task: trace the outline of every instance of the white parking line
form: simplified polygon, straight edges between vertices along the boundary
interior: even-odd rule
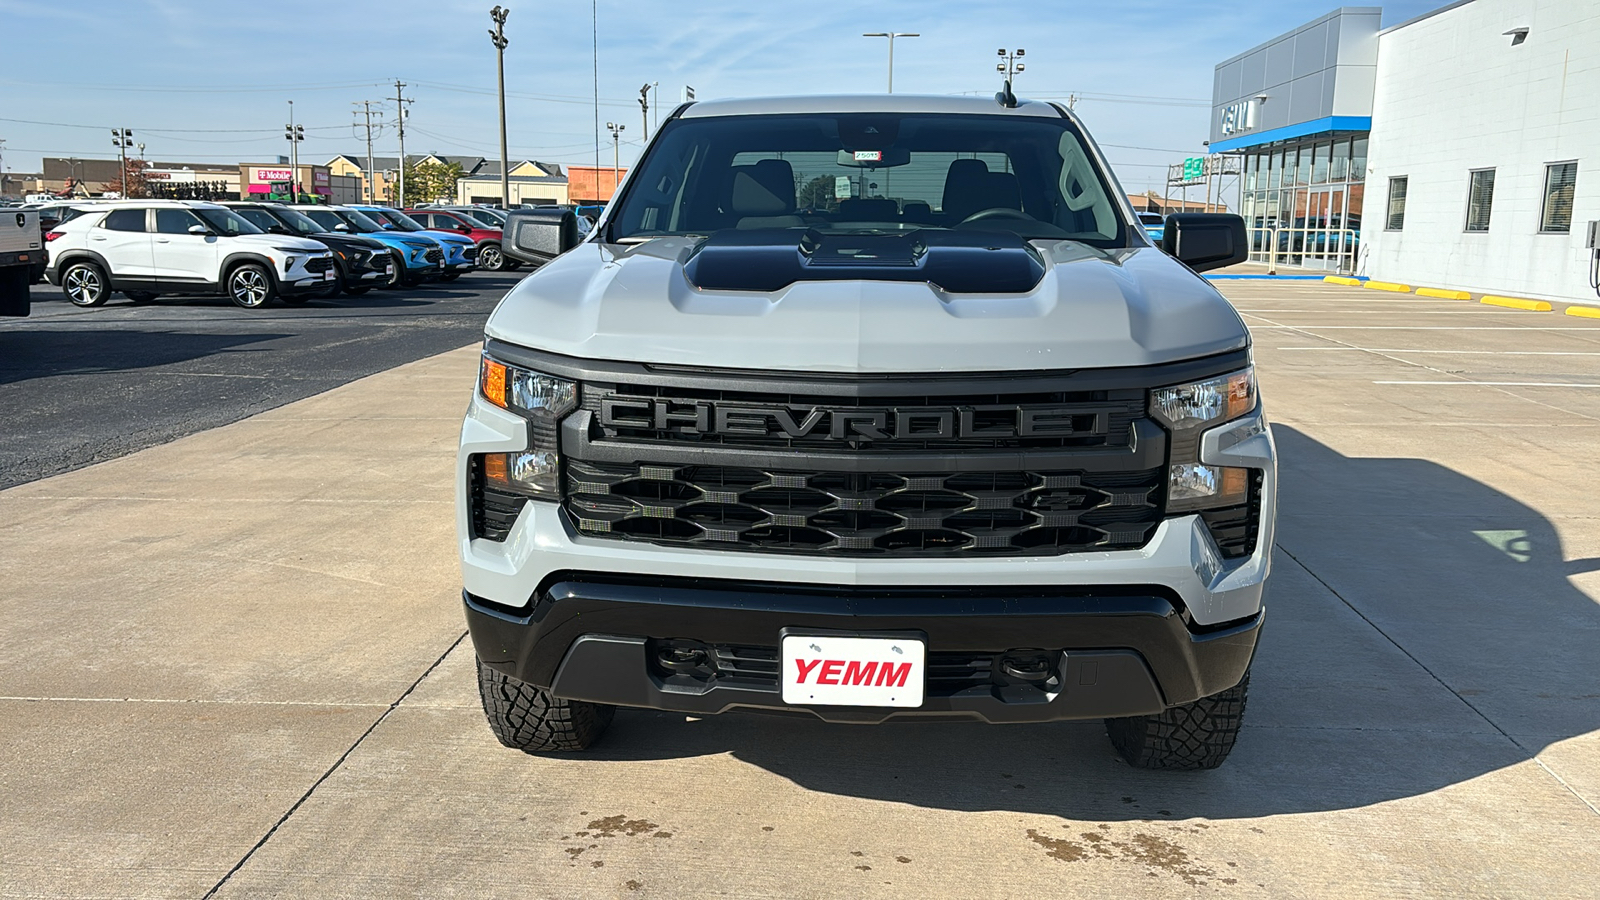
[[[1512,351],[1386,348],[1366,348],[1351,346],[1307,346],[1305,347],[1279,347],[1274,349],[1280,351],[1334,351],[1413,354],[1491,355],[1536,356],[1600,356],[1600,352],[1570,351]]]
[[[1461,385],[1472,386],[1519,387],[1558,387],[1581,388],[1600,388],[1600,383],[1561,383],[1539,382],[1498,382],[1476,381],[1372,381],[1378,385],[1417,385],[1440,386],[1457,386]]]

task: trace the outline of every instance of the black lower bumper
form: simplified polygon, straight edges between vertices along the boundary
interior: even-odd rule
[[[1262,614],[1220,628],[1194,629],[1186,624],[1179,600],[1164,589],[1148,587],[978,588],[837,588],[693,579],[637,579],[591,573],[565,573],[550,580],[528,609],[511,611],[464,593],[468,624],[479,659],[501,672],[569,699],[706,715],[741,707],[787,711],[777,683],[776,648],[782,628],[859,632],[919,632],[926,636],[930,672],[939,671],[939,658],[981,667],[954,681],[929,680],[923,705],[915,709],[821,706],[800,708],[827,721],[872,723],[893,717],[934,716],[998,722],[1037,722],[1150,714],[1231,688],[1243,677],[1254,655]],[[740,660],[731,668],[690,675],[664,668],[658,656],[664,647],[688,642]],[[1007,678],[1000,661],[1019,649],[1039,652],[1051,666],[1048,680]],[[995,659],[992,677],[981,665]]]

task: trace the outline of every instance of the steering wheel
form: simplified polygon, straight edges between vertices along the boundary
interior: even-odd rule
[[[993,207],[978,211],[964,218],[959,224],[964,224],[996,218],[1006,218],[1033,221],[1037,221],[1035,218],[1022,211],[1007,207]]]

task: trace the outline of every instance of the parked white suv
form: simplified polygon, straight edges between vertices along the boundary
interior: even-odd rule
[[[337,279],[331,251],[319,242],[291,236],[268,234],[227,208],[213,203],[147,200],[103,203],[45,234],[51,259],[45,275],[75,305],[86,307],[102,305],[118,290],[136,302],[147,302],[162,293],[222,294],[246,309],[261,308],[277,295],[287,303],[299,303],[324,290]]]

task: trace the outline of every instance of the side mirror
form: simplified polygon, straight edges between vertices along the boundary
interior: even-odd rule
[[[503,230],[502,248],[505,255],[514,260],[532,266],[539,266],[578,245],[579,237],[576,216],[572,211],[558,209],[515,209],[510,212]]]
[[[188,234],[200,236],[209,236],[212,232],[206,225],[196,224],[188,227],[187,232]]]
[[[272,234],[289,235],[294,233],[282,225],[273,225],[268,227],[267,232]]]
[[[336,232],[347,233],[351,233],[351,228],[347,223],[339,222],[334,225],[332,230]]]
[[[1160,248],[1198,273],[1244,262],[1249,258],[1249,244],[1244,219],[1239,215],[1203,213],[1199,214],[1173,214],[1167,218]]]

